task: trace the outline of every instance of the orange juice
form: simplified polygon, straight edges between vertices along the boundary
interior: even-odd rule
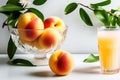
[[[119,60],[120,56],[119,58],[120,54],[120,31],[118,30],[101,30],[99,31],[98,32],[98,44],[100,59],[101,63],[102,73],[109,74],[117,73],[119,70]]]

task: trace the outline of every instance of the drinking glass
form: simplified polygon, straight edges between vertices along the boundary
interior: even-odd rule
[[[119,72],[119,64],[120,56],[119,58],[120,54],[120,31],[119,27],[113,28],[107,28],[104,26],[100,27],[99,27],[97,32],[98,38],[98,46],[99,54],[101,65],[101,73],[106,74],[114,74]]]

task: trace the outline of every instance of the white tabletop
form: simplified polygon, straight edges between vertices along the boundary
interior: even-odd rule
[[[20,66],[16,66],[8,65],[7,62],[8,58],[7,55],[1,54],[0,55],[0,79],[3,80],[120,80],[120,73],[111,75],[104,75],[100,73],[100,66],[99,62],[93,63],[84,63],[83,60],[87,57],[88,57],[89,54],[73,54],[73,55],[75,59],[75,66],[72,72],[66,76],[57,76],[50,70],[49,66],[44,66],[30,67]],[[18,54],[14,57],[21,58],[31,59],[30,60],[34,57],[33,56],[26,54]]]

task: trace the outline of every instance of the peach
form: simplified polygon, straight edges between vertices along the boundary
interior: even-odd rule
[[[32,19],[37,18],[38,18],[36,14],[35,16],[35,14],[31,12],[26,12],[28,13],[23,13],[20,17],[18,21],[17,28],[22,29],[24,29]]]
[[[34,13],[28,12],[29,13],[24,13],[24,14],[20,16],[20,18],[18,22],[18,26],[17,26],[19,33],[19,37],[26,41],[33,41],[38,38],[41,33],[41,29],[44,29],[44,26],[42,20],[35,15]]]
[[[35,47],[40,50],[43,50],[43,46],[42,48],[41,45],[39,43],[39,38],[35,40],[34,43],[34,47]]]
[[[70,73],[73,69],[74,65],[74,61],[73,56],[68,52],[63,50],[59,50],[55,52],[50,56],[49,62],[49,66],[50,68],[55,74],[60,75],[66,75]]]
[[[57,46],[58,45],[61,38],[61,36],[57,30],[52,28],[49,28],[45,29],[39,38],[39,43],[38,43],[41,47],[45,49],[49,49]]]
[[[63,21],[63,20],[56,16],[51,16],[53,17],[50,17],[46,19],[45,19],[44,23],[44,27],[45,29],[48,28],[54,28],[58,30],[59,32],[63,32],[65,29],[65,25]]]

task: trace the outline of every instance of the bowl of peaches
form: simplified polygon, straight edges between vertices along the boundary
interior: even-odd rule
[[[34,59],[37,61],[40,61],[36,64],[41,65],[46,65],[48,64],[48,60],[47,55],[50,53],[52,53],[60,48],[65,39],[67,30],[67,28],[62,19],[58,18],[60,17],[53,16],[45,19],[44,22],[35,14],[31,12],[26,12],[28,13],[23,13],[20,17],[17,23],[17,27],[16,28],[10,27],[9,28],[10,34],[12,38],[13,41],[18,49],[19,50],[22,52],[27,53],[33,54],[34,55]]]

